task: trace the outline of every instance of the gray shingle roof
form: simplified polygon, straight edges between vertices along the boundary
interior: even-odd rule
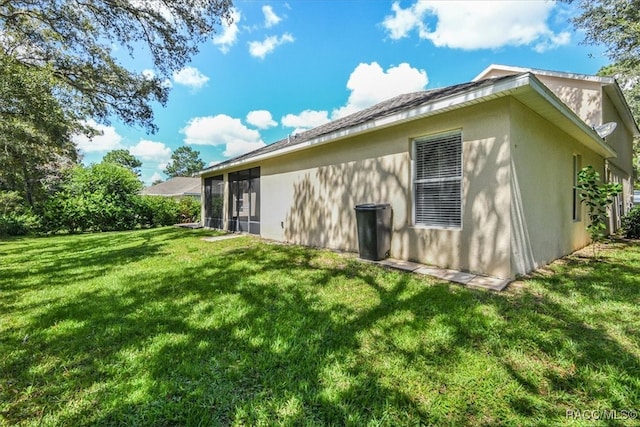
[[[249,160],[254,157],[279,150],[286,147],[297,145],[326,134],[353,127],[372,120],[381,118],[401,111],[406,110],[443,98],[470,90],[493,84],[502,80],[513,78],[515,76],[505,76],[460,84],[447,87],[404,94],[397,96],[352,114],[290,137],[283,139],[250,152],[214,165],[201,171],[205,172],[210,169],[218,168],[230,163]]]
[[[179,196],[200,195],[201,191],[201,182],[200,178],[195,177],[174,177],[164,182],[145,188],[141,191],[141,194],[146,195],[158,195],[167,197],[171,196],[175,197]]]

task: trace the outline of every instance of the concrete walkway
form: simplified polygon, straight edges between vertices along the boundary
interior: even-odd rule
[[[496,291],[502,291],[512,280],[478,275],[452,270],[446,269],[405,261],[389,258],[379,261],[367,261],[392,268],[415,273],[416,274],[426,275],[456,283],[469,287],[474,288],[486,289]]]

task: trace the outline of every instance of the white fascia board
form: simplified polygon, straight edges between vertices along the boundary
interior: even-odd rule
[[[624,95],[618,83],[614,80],[612,84],[604,86],[604,90],[612,100],[616,108],[620,114],[625,125],[632,134],[633,137],[640,137],[640,131]]]
[[[510,72],[516,74],[530,72],[536,75],[553,77],[576,80],[589,81],[596,82],[602,84],[611,84],[616,80],[611,77],[588,75],[584,74],[572,73],[531,68],[511,66],[496,64],[491,64],[475,77],[472,81],[476,81],[485,79],[487,74],[488,74],[493,70],[498,70]]]

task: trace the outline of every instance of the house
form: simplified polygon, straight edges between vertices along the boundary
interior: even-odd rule
[[[614,207],[612,230],[630,204],[632,187],[631,140],[640,133],[615,79],[493,65],[472,81],[454,86],[401,95],[351,115],[202,170],[204,226],[251,233],[280,241],[352,251],[358,251],[355,205],[363,203],[389,203],[393,209],[390,257],[503,278],[514,278],[590,243],[585,227],[586,211],[575,190],[577,172],[584,166],[593,165],[607,179],[623,183],[624,192]]]
[[[198,177],[173,177],[164,182],[144,188],[141,192],[142,195],[155,195],[176,198],[190,197],[200,200],[201,196],[201,179]]]

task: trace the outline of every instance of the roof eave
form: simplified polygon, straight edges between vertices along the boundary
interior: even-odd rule
[[[589,148],[606,158],[613,158],[617,157],[617,153],[608,145],[604,139],[600,137],[594,129],[586,123],[572,110],[565,104],[545,85],[533,75],[531,73],[529,87],[534,91],[553,107],[554,114],[549,114],[533,105],[527,105],[548,120],[554,123],[564,131]]]
[[[420,106],[368,121],[354,126],[328,133],[298,144],[246,159],[228,162],[217,169],[215,165],[200,172],[200,176],[215,174],[221,170],[229,169],[287,154],[330,143],[379,130],[400,124],[449,111],[488,100],[492,98],[496,99],[509,94],[509,92],[527,84],[526,76],[514,76],[514,78],[498,82],[434,100]]]
[[[350,127],[322,135],[304,142],[245,159],[227,162],[217,169],[215,165],[199,173],[200,177],[215,174],[222,170],[230,169],[303,150],[379,130],[407,122],[416,120],[483,102],[511,95],[516,95],[521,92],[532,89],[554,107],[565,120],[559,125],[567,127],[565,131],[590,148],[607,158],[617,157],[615,151],[604,142],[591,127],[584,122],[530,72],[523,74],[515,75],[511,78],[430,101],[422,105],[387,116],[378,118]]]

